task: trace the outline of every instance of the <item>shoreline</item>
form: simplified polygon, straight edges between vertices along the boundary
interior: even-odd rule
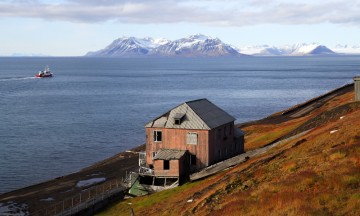
[[[128,150],[118,153],[111,157],[95,163],[76,172],[72,173],[32,185],[7,192],[0,194],[0,214],[3,208],[7,208],[16,215],[19,213],[26,215],[33,212],[46,208],[78,194],[82,191],[97,184],[96,182],[88,186],[79,186],[79,182],[90,181],[96,179],[104,180],[102,183],[117,179],[125,178],[127,172],[137,170],[138,166],[138,152],[145,150],[145,144],[143,144]]]

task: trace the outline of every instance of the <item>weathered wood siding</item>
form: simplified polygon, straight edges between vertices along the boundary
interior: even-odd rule
[[[196,165],[191,167],[192,170],[199,169],[239,154],[243,152],[243,141],[235,140],[234,137],[234,121],[211,130],[191,130],[167,128],[146,128],[146,160],[148,165],[153,165],[152,154],[163,148],[168,149],[186,150],[191,154],[197,156]],[[194,132],[198,134],[198,142],[196,145],[192,144],[187,144],[187,135],[190,131],[192,133]],[[162,142],[154,141],[154,131],[162,131]]]
[[[167,170],[163,170],[164,162],[163,160],[155,160],[154,163],[154,175],[157,176],[179,176],[181,175],[179,165],[179,160],[170,160],[169,163],[169,169]]]
[[[170,165],[168,170],[165,170],[163,169],[164,165],[164,160],[154,160],[154,175],[156,176],[160,176],[167,177],[165,176],[174,177],[178,177],[182,176],[186,174],[189,174],[187,168],[188,168],[186,160],[186,156],[184,156],[178,160],[171,160],[169,161],[169,165]]]
[[[208,150],[208,137],[209,131],[205,130],[195,130],[177,129],[155,128],[146,128],[146,153],[147,151],[146,158],[147,164],[153,164],[152,157],[152,152],[157,152],[160,148],[168,149],[187,150],[191,154],[196,155],[197,159],[196,164],[196,169],[208,166],[209,165]],[[198,144],[187,144],[187,134],[190,132],[198,134]],[[162,131],[162,141],[160,142],[154,141],[154,131]]]
[[[209,132],[209,165],[213,164],[217,162],[221,161],[239,154],[243,152],[243,150],[241,147],[240,143],[237,143],[234,138],[234,122],[227,124],[221,126],[214,129]]]

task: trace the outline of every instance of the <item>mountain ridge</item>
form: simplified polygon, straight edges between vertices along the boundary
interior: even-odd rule
[[[231,56],[242,56],[246,55],[255,56],[306,56],[329,55],[353,55],[360,54],[360,46],[338,45],[334,47],[328,47],[319,43],[300,43],[291,45],[277,46],[262,45],[250,46],[241,46],[237,47],[233,45],[225,43],[219,39],[201,34],[195,34],[175,40],[170,40],[163,38],[156,39],[149,37],[140,38],[134,37],[122,37],[114,40],[114,41],[104,48],[96,51],[89,52],[84,56],[91,57],[208,57]]]
[[[241,55],[238,51],[231,46],[222,42],[220,39],[207,36],[200,34],[198,34],[172,41],[165,39],[155,39],[148,37],[144,38],[126,37],[119,38],[115,40],[109,45],[103,49],[93,52],[86,53],[86,56],[110,56],[114,57],[149,56],[166,56],[164,57],[179,56],[193,57],[200,56],[236,56]]]

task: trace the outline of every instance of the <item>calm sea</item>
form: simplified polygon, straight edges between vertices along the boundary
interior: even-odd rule
[[[175,106],[186,101],[202,98],[207,98],[235,117],[240,122],[258,119],[321,94],[352,81],[352,77],[360,73],[360,56],[344,56],[342,57],[264,57],[180,59],[170,58],[127,59],[105,58],[0,58],[0,193],[26,186],[73,172],[120,152],[144,143],[144,124]],[[35,79],[34,74],[48,64],[54,73],[54,78],[44,79]]]

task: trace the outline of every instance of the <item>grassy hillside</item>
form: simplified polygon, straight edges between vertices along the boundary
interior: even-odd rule
[[[296,118],[284,118],[280,112],[270,117],[273,121],[265,120],[243,125],[242,129],[246,132],[246,150],[252,149],[266,145],[287,135],[291,135],[305,130],[312,129],[310,132],[301,137],[278,146],[263,155],[250,159],[244,163],[203,180],[186,184],[174,189],[147,196],[124,200],[98,215],[130,215],[132,209],[136,215],[358,215],[360,211],[360,102],[353,102],[354,94],[352,90],[324,102],[309,112]]]

